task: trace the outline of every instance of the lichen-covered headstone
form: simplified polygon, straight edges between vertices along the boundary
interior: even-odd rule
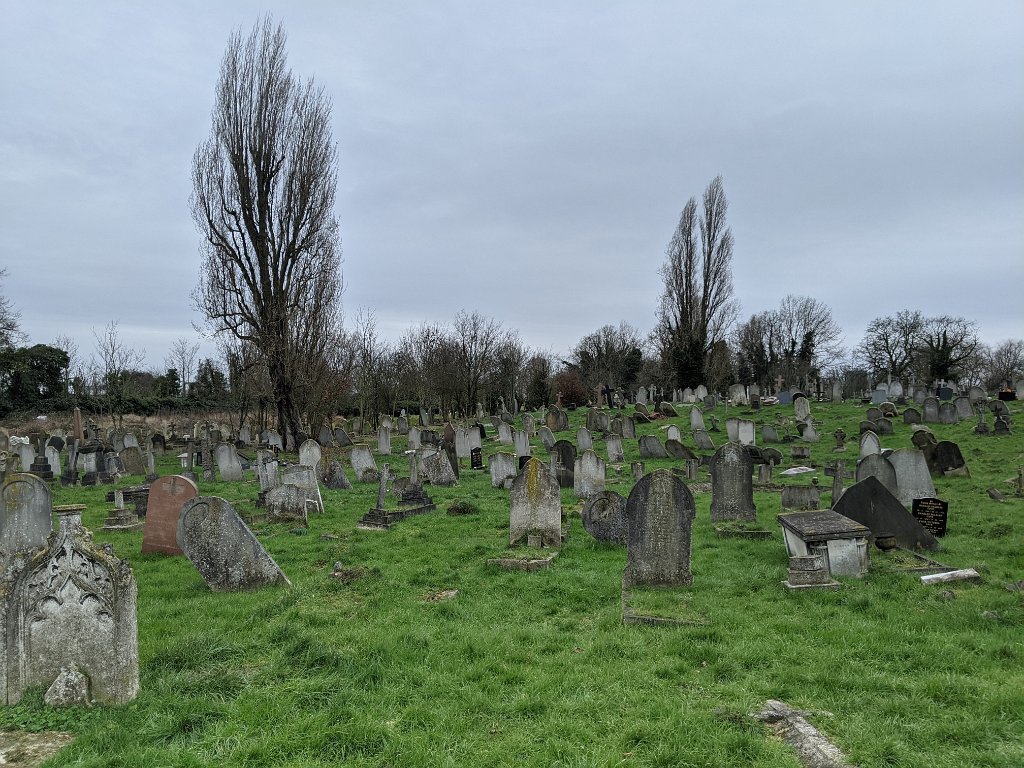
[[[753,499],[753,461],[748,451],[742,446],[731,442],[725,444],[718,449],[710,461],[712,485],[711,519],[715,521],[734,520],[744,520],[751,521],[756,519],[756,510]]]
[[[17,704],[26,689],[33,686],[50,687],[65,669],[76,668],[89,679],[93,699],[104,704],[123,704],[135,698],[139,689],[136,601],[137,585],[129,565],[115,557],[110,549],[93,544],[91,535],[81,524],[82,505],[55,508],[60,526],[45,548],[19,570],[7,571],[0,620],[2,633],[6,639],[0,697],[7,704]]]
[[[320,444],[313,440],[305,440],[299,447],[298,456],[300,465],[312,468],[317,471],[322,457],[322,450]]]
[[[147,508],[143,531],[142,553],[160,553],[170,555],[180,555],[184,553],[177,544],[177,521],[184,504],[199,495],[197,485],[191,480],[178,474],[159,478],[151,483],[147,503]]]
[[[691,530],[695,512],[693,497],[684,482],[667,470],[656,470],[640,479],[634,486],[626,502],[627,536],[627,563],[623,577],[623,585],[627,588],[637,585],[685,586],[693,582],[690,565],[691,543]]]
[[[561,542],[561,506],[559,485],[545,466],[532,457],[512,482],[510,498],[510,546],[526,542],[532,546],[549,547],[559,547]]]
[[[423,454],[422,465],[430,484],[441,487],[448,487],[456,485],[458,479],[447,454],[445,450],[436,450]]]
[[[308,516],[310,511],[315,511],[315,502],[309,498],[305,490],[295,485],[284,484],[269,490],[264,497],[264,506],[270,520],[293,520],[308,525]]]
[[[306,499],[310,501],[313,506],[309,511],[323,513],[323,503],[316,471],[311,467],[300,465],[286,468],[282,473],[281,480],[282,485],[289,485],[299,487],[305,495]]]
[[[577,432],[577,448],[579,452],[592,449],[593,447],[593,438],[590,430],[585,427],[581,427]]]
[[[273,584],[291,584],[279,567],[231,505],[222,498],[210,496],[192,499],[184,505],[178,521],[177,544],[197,569],[209,587],[215,591],[235,591],[256,589]]]

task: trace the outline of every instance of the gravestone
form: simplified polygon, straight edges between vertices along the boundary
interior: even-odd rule
[[[300,465],[312,468],[318,471],[322,455],[321,446],[315,441],[311,440],[307,440],[299,446],[298,456]]]
[[[893,424],[891,420],[885,417],[880,417],[875,423],[876,433],[881,436],[890,436],[894,433]]]
[[[903,419],[904,423],[910,425],[922,423],[923,419],[921,412],[917,408],[909,407],[904,410],[903,415]]]
[[[593,449],[593,440],[590,430],[585,427],[581,427],[577,432],[577,447],[580,452]]]
[[[776,443],[780,442],[779,435],[777,429],[772,425],[764,424],[761,429],[762,439],[763,443]]]
[[[550,451],[554,447],[556,440],[551,430],[546,425],[538,427],[538,435],[546,450]]]
[[[893,451],[886,458],[893,467],[896,475],[896,496],[905,507],[910,507],[914,499],[936,497],[936,491],[930,474],[925,456],[920,450],[910,448]]]
[[[422,447],[421,433],[422,433],[420,428],[414,426],[410,428],[407,438],[408,449],[416,450]]]
[[[904,397],[904,390],[902,384],[898,381],[894,381],[889,384],[888,389],[889,399],[894,401]]]
[[[881,409],[877,407],[872,407],[867,410],[866,415],[866,420],[869,421],[874,422],[881,418],[883,414]]]
[[[673,424],[668,426],[666,433],[666,439],[669,440],[681,441],[681,434],[678,426]]]
[[[881,450],[880,442],[877,435],[871,431],[867,431],[862,434],[860,440],[860,448],[859,455],[861,459],[872,454],[879,454]]]
[[[912,399],[915,405],[923,407],[924,403],[928,396],[926,391],[922,388],[918,387],[914,391]]]
[[[660,459],[669,458],[665,448],[657,437],[652,435],[644,435],[639,438],[639,454],[641,459]]]
[[[826,571],[834,576],[847,576],[861,578],[867,573],[869,561],[867,540],[870,533],[866,526],[831,510],[815,510],[778,515],[778,520],[782,526],[788,555],[791,559],[789,587],[817,582],[817,580],[800,578],[800,568],[793,568],[793,561],[805,558],[821,558],[826,565]]]
[[[698,400],[702,400],[710,395],[705,385],[701,384],[696,387],[694,394]]]
[[[958,417],[956,408],[952,402],[942,402],[939,407],[938,418],[938,422],[941,424],[949,425],[958,423]]]
[[[574,483],[573,487],[575,498],[588,499],[605,491],[605,463],[591,448],[579,454],[575,461],[573,476]]]
[[[753,461],[748,451],[743,446],[730,442],[719,448],[710,460],[712,484],[711,521],[740,520],[752,521],[756,519],[756,510],[753,499]]]
[[[748,445],[752,446],[756,444],[755,435],[755,425],[753,421],[739,418],[737,428],[738,442],[742,445],[746,446]]]
[[[336,444],[340,447],[350,447],[353,443],[348,433],[343,427],[338,427],[334,429],[334,437]]]
[[[491,484],[493,488],[499,488],[504,487],[506,481],[512,479],[517,475],[518,471],[517,457],[512,454],[503,452],[499,452],[488,457],[488,463],[491,480]]]
[[[623,588],[642,585],[659,586],[684,586],[692,583],[691,562],[691,536],[695,510],[694,500],[685,483],[670,472],[662,469],[644,476],[633,487],[626,502],[627,540],[627,563],[623,577]]]
[[[885,384],[879,384],[871,395],[871,402],[876,405],[889,399],[889,395],[887,387]]]
[[[566,440],[560,440],[555,443],[551,451],[554,460],[558,484],[562,488],[574,488],[574,472],[576,457],[576,450],[574,445]]]
[[[0,490],[0,555],[6,563],[16,552],[26,552],[43,547],[53,528],[51,491],[48,484],[34,475],[26,473],[7,473]]]
[[[636,439],[636,420],[632,417],[627,416],[622,419],[622,426],[621,437],[625,439]]]
[[[665,442],[665,451],[671,458],[680,459],[691,459],[696,458],[696,455],[679,441],[670,439]]]
[[[469,458],[471,454],[470,437],[470,431],[476,431],[465,427],[459,427],[455,428],[454,443],[456,455],[461,461],[461,459]]]
[[[947,386],[940,386],[938,392],[938,396],[939,400],[944,401],[950,401],[954,396],[954,391],[951,387]]]
[[[510,425],[503,421],[499,421],[497,428],[497,434],[499,443],[506,445],[512,445],[514,441],[512,429]]]
[[[912,501],[911,514],[927,531],[937,537],[943,536],[947,533],[948,517],[948,502],[937,498],[916,498]]]
[[[399,435],[407,436],[410,426],[408,417],[402,415],[396,418],[394,429]]]
[[[585,504],[582,515],[583,525],[586,531],[597,540],[625,546],[628,539],[628,529],[626,517],[626,499],[614,491],[605,491],[591,497]]]
[[[694,430],[693,436],[698,449],[705,451],[715,451],[715,446],[707,431],[703,430]]]
[[[608,413],[594,409],[590,409],[587,414],[586,428],[594,433],[608,431],[610,426],[610,418]]]
[[[254,589],[273,584],[291,585],[284,574],[231,505],[222,498],[212,497],[196,497],[185,503],[178,520],[177,533],[177,544],[197,569],[208,586],[215,591],[233,591]]]
[[[483,470],[482,448],[478,447],[473,447],[470,451],[470,466],[472,470]]]
[[[237,450],[233,444],[227,443],[219,443],[214,452],[214,458],[223,482],[238,482],[244,479],[243,471],[237,455]],[[130,474],[139,474],[132,470],[132,466],[126,461],[126,467]],[[127,453],[129,449],[124,452]]]
[[[368,447],[364,445],[357,445],[352,448],[350,455],[350,461],[356,477],[357,481],[361,483],[375,483],[379,481],[379,473],[373,456]]]
[[[310,511],[318,513],[322,513],[324,509],[316,470],[300,465],[288,467],[283,471],[281,478],[281,484],[295,486],[301,489],[313,507]]]
[[[833,404],[841,404],[843,399],[843,390],[841,382],[837,381],[833,382],[832,386],[831,399]]]
[[[530,456],[532,452],[528,433],[524,430],[516,430],[513,435],[513,443],[517,457]]]
[[[875,477],[886,489],[892,496],[897,496],[897,477],[895,469],[888,459],[880,454],[871,454],[859,460],[856,469],[856,481],[860,482],[870,476]]]
[[[925,452],[931,474],[958,475],[969,476],[969,471],[960,449],[956,443],[949,441],[939,441],[930,452]]]
[[[962,396],[955,399],[953,403],[957,420],[968,420],[974,418],[973,407],[970,398]]]
[[[352,486],[344,472],[343,467],[341,462],[337,460],[331,460],[324,478],[324,484],[327,489],[332,490],[351,490]]]
[[[52,445],[48,445],[44,448],[46,460],[51,469],[52,475],[59,477],[62,473],[61,459],[59,449]]]
[[[833,510],[870,528],[872,541],[876,536],[887,535],[894,536],[898,545],[907,549],[923,548],[934,551],[939,550],[939,544],[932,534],[925,530],[875,476],[869,476],[845,490],[838,502],[833,505]]]
[[[662,401],[659,405],[659,412],[664,416],[672,418],[679,416],[672,404],[666,401]]]
[[[730,442],[739,442],[739,418],[730,418],[725,421],[727,436],[727,440]]]
[[[56,508],[58,529],[31,561],[23,561],[7,571],[0,616],[5,643],[5,664],[0,676],[3,690],[0,699],[7,704],[17,704],[28,687],[50,687],[66,669],[75,669],[89,679],[89,698],[103,704],[125,704],[136,697],[139,687],[136,601],[138,589],[130,567],[105,547],[93,543],[91,534],[81,525],[82,504]]]
[[[391,429],[382,425],[378,429],[378,454],[386,456],[391,455]]]
[[[930,396],[923,401],[923,410],[924,414],[923,419],[924,423],[939,423],[940,417],[939,410],[939,402],[937,398]]]
[[[147,510],[143,530],[142,552],[172,555],[184,554],[176,541],[177,523],[182,507],[186,502],[198,496],[198,488],[192,480],[179,475],[160,477],[151,483],[147,503]]]
[[[320,426],[317,439],[318,444],[323,447],[331,447],[334,443],[333,434],[330,427],[325,424]],[[240,431],[239,439],[242,440],[242,432]],[[248,443],[248,439],[246,439],[242,442]]]
[[[831,495],[833,505],[842,496],[843,492],[844,479],[851,479],[855,476],[846,470],[845,461],[838,460],[825,469],[825,475],[833,478],[833,482]]]
[[[836,442],[836,446],[833,448],[833,452],[845,452],[846,448],[845,443],[847,436],[845,430],[839,428],[832,434]]]
[[[776,396],[778,400],[778,404],[783,405],[789,405],[793,403],[793,394],[789,389],[785,389],[777,392]]]
[[[624,456],[621,438],[617,435],[611,434],[606,437],[605,445],[608,457],[608,462],[614,464],[624,462]]]
[[[457,479],[451,462],[445,450],[437,450],[430,453],[424,453],[422,460],[423,467],[430,484],[440,487],[450,487],[456,485]]]
[[[283,484],[269,490],[264,497],[264,504],[269,519],[273,521],[298,521],[304,525],[308,525],[309,506],[315,506],[315,502],[310,499],[304,489],[292,484]]]
[[[734,405],[738,406],[747,405],[748,403],[746,388],[741,384],[737,383],[730,386],[728,390],[728,398]]]
[[[646,388],[641,386],[637,391],[635,399],[635,404],[646,405],[648,402],[648,394]]]
[[[821,487],[815,485],[805,486],[794,486],[784,486],[781,492],[781,506],[783,510],[820,510]]]
[[[810,417],[810,405],[808,399],[802,395],[794,398],[793,403],[795,416],[798,421],[806,422]]]
[[[536,434],[537,428],[536,422],[532,414],[528,413],[523,413],[522,418],[523,429],[532,437]]]
[[[559,484],[549,473],[546,467],[532,457],[512,482],[510,497],[510,547],[526,542],[530,547],[559,547],[561,542],[561,506]]]

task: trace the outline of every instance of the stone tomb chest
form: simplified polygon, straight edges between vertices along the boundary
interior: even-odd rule
[[[819,510],[778,515],[784,536],[789,557],[817,555],[823,559],[829,572],[834,576],[864,577],[868,569],[868,539],[870,532],[867,527],[831,510]]]

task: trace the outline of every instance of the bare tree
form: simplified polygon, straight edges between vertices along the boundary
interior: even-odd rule
[[[985,387],[991,391],[997,390],[1008,384],[1012,388],[1016,382],[1024,376],[1024,340],[1018,339],[1010,339],[987,351],[985,358]]]
[[[62,372],[63,384],[66,392],[71,392],[76,388],[76,380],[80,385],[84,385],[85,373],[83,363],[80,357],[78,344],[68,335],[57,335],[51,346],[64,351],[68,358],[68,363]],[[82,394],[76,390],[75,394]]]
[[[186,337],[179,337],[172,345],[165,360],[165,364],[168,369],[174,369],[178,372],[181,385],[180,397],[187,397],[188,386],[192,380],[200,347],[200,343],[191,341]]]
[[[0,349],[11,349],[19,343],[25,342],[26,337],[20,327],[21,313],[15,307],[12,301],[4,295],[0,295]],[[6,268],[0,270],[0,282],[6,275]]]
[[[658,323],[652,335],[668,370],[672,370],[677,386],[695,386],[704,382],[706,367],[713,345],[723,339],[738,313],[732,281],[733,236],[726,224],[728,205],[721,176],[710,182],[704,193],[700,210],[694,197],[684,206],[676,229],[666,251],[666,260],[660,271],[665,284],[658,313]]]
[[[628,391],[634,389],[643,359],[642,351],[644,343],[639,331],[628,323],[620,322],[619,326],[606,325],[582,338],[572,352],[573,360],[590,392],[600,384],[614,389],[621,387]]]
[[[244,38],[239,30],[231,35],[220,69],[210,136],[197,150],[193,160],[192,214],[203,239],[202,273],[193,300],[215,334],[230,334],[253,345],[263,355],[273,390],[279,426],[296,435],[299,431],[299,408],[296,399],[296,369],[302,350],[308,353],[310,338],[304,329],[337,326],[341,296],[340,247],[334,208],[337,173],[336,148],[331,135],[331,103],[323,90],[310,79],[301,83],[287,67],[284,29],[266,17]]]
[[[980,363],[977,355],[980,345],[975,323],[964,318],[945,315],[926,319],[919,337],[919,347],[922,353],[921,360],[923,372],[933,380],[961,381],[970,371],[976,371]]]
[[[462,309],[454,318],[452,328],[456,354],[456,367],[459,382],[461,386],[458,401],[463,408],[463,413],[472,413],[476,403],[480,401],[481,386],[496,369],[496,352],[508,336],[496,320],[484,316],[476,310],[470,313]]]
[[[118,427],[122,426],[125,409],[131,378],[130,374],[141,364],[144,356],[141,352],[130,347],[119,337],[118,321],[114,320],[108,323],[101,332],[91,329],[96,343],[92,366],[100,378],[107,405],[108,411]]]
[[[920,311],[901,310],[892,316],[876,318],[868,326],[861,342],[854,352],[856,359],[862,363],[876,380],[882,379],[890,374],[895,378],[903,378],[909,376],[914,369],[920,337],[924,327],[925,321]]]

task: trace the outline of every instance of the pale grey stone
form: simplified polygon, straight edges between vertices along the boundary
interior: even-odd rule
[[[492,488],[498,488],[503,487],[506,481],[516,476],[518,472],[517,461],[517,457],[512,454],[503,452],[499,452],[488,457],[488,466],[490,473]]]
[[[617,435],[611,434],[607,436],[605,443],[609,463],[620,463],[624,461],[624,456],[621,438]]]
[[[577,432],[577,447],[580,452],[593,449],[593,439],[590,430],[586,427],[581,427]]]
[[[319,470],[320,463],[322,456],[322,450],[320,444],[313,440],[308,439],[299,446],[298,456],[300,465],[309,467],[315,470]]]
[[[358,482],[371,482],[376,483],[379,478],[379,473],[375,461],[371,452],[367,446],[363,445],[355,445],[350,452],[350,461]],[[413,430],[409,430],[411,435]]]
[[[4,480],[0,493],[0,557],[8,560],[17,552],[29,552],[44,547],[53,527],[51,491],[48,484],[34,475],[23,473],[9,473]]]
[[[877,435],[871,431],[865,431],[860,438],[860,459],[872,454],[877,454],[881,452],[880,442]]]
[[[229,443],[219,443],[214,452],[214,458],[221,476],[221,480],[227,482],[235,482],[243,480],[244,474],[234,445]],[[126,468],[130,474],[136,474],[129,465],[126,460]],[[125,453],[130,452],[127,448]]]
[[[391,454],[391,432],[390,428],[382,425],[378,429],[378,454],[387,456]]]
[[[886,457],[896,473],[896,496],[905,507],[910,508],[915,498],[935,498],[937,495],[924,453],[915,448],[895,450]]]
[[[605,491],[605,463],[591,448],[584,451],[576,458],[573,477],[574,483],[574,495],[578,498],[586,499]]]
[[[545,466],[532,457],[512,482],[510,501],[510,535],[509,542],[512,547],[526,540],[533,541],[543,547],[559,547],[561,542],[561,506],[559,485]]]
[[[897,477],[895,468],[887,458],[878,453],[866,455],[858,461],[856,471],[856,482],[860,482],[870,476],[874,476],[893,496],[897,496]]]
[[[449,487],[457,484],[457,478],[446,451],[432,451],[423,455],[422,466],[430,484],[441,487]]]
[[[77,706],[91,706],[91,701],[89,693],[89,681],[87,677],[76,669],[62,669],[60,673],[44,694],[44,703],[48,706],[58,708]]]

